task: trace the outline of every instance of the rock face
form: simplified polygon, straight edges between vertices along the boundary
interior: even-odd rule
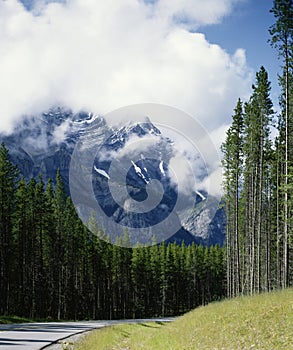
[[[25,117],[21,124],[17,125],[13,133],[9,135],[0,135],[1,140],[9,150],[12,161],[17,164],[22,174],[27,179],[42,174],[44,180],[54,179],[59,168],[68,192],[70,195],[69,176],[70,162],[77,143],[81,138],[88,149],[98,145],[98,150],[95,156],[91,172],[95,199],[107,216],[112,218],[116,223],[135,228],[147,227],[157,224],[172,213],[174,225],[179,228],[175,234],[167,238],[167,242],[174,242],[190,244],[193,242],[206,245],[223,244],[225,220],[224,211],[217,208],[217,200],[205,193],[191,192],[193,207],[186,210],[182,207],[179,215],[173,213],[178,194],[168,169],[168,163],[174,154],[173,144],[171,140],[163,136],[158,128],[147,118],[144,123],[127,125],[113,130],[102,117],[87,112],[73,113],[69,110],[57,107],[45,112],[38,116]],[[133,206],[149,199],[150,210],[142,214]],[[137,155],[138,150],[137,145],[142,140],[146,140],[142,144],[147,144],[151,139],[151,144]],[[76,186],[82,187],[81,179],[77,179]],[[113,190],[116,194],[114,199],[112,194]],[[152,209],[155,203],[157,209]]]
[[[225,235],[225,210],[221,202],[219,206],[217,199],[209,195],[206,199],[198,202],[192,210],[190,210],[183,214],[181,222],[183,227],[194,236],[201,239],[204,244],[208,245],[212,245],[217,244],[221,245],[224,243]]]

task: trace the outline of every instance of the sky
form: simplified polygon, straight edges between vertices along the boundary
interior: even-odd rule
[[[208,41],[219,44],[224,49],[231,54],[239,47],[245,48],[247,64],[253,69],[254,74],[263,65],[268,72],[270,80],[272,84],[271,96],[275,103],[278,103],[279,88],[277,75],[280,73],[280,66],[281,62],[278,60],[277,53],[271,46],[269,42],[270,37],[269,30],[270,26],[274,24],[274,16],[269,12],[273,6],[273,0],[260,0],[258,1],[248,0],[239,3],[235,8],[232,14],[224,18],[219,25],[206,26],[201,29],[206,35]]]
[[[102,115],[127,105],[150,102],[164,104],[183,110],[202,124],[212,136],[217,147],[222,141],[238,98],[245,100],[249,98],[254,77],[261,65],[265,66],[273,83],[272,98],[277,101],[278,89],[276,85],[279,64],[276,53],[267,42],[269,38],[268,28],[275,21],[269,11],[272,6],[272,0],[111,0],[107,1],[87,0],[48,1],[44,0],[0,0],[0,106],[1,110],[0,131],[9,132],[23,115],[40,113],[54,105],[63,105],[76,111],[85,109]]]

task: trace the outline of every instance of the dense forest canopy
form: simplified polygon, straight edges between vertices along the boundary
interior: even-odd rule
[[[28,317],[49,317],[53,319],[116,318],[146,317],[162,315],[177,315],[207,302],[221,298],[225,295],[225,252],[220,246],[209,247],[168,244],[154,245],[150,247],[122,248],[119,240],[115,246],[107,242],[107,238],[100,239],[102,232],[92,217],[89,222],[90,232],[83,224],[77,215],[70,198],[66,196],[64,185],[59,172],[57,174],[55,187],[50,180],[46,185],[40,177],[37,182],[34,178],[27,183],[24,179],[20,178],[16,168],[9,160],[8,151],[3,144],[0,148],[0,260],[1,264],[0,279],[0,314],[16,314]],[[122,239],[127,243],[127,231]]]

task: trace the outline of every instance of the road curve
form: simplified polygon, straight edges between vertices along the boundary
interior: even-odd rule
[[[40,350],[45,348],[59,340],[67,338],[80,333],[117,324],[130,323],[159,322],[169,322],[175,319],[173,318],[159,318],[155,319],[118,320],[112,321],[94,321],[72,322],[33,323],[25,324],[0,325],[0,350]]]

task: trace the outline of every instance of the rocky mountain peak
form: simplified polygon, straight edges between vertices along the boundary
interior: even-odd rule
[[[168,164],[173,155],[173,144],[170,139],[163,136],[161,132],[151,121],[148,116],[142,123],[130,123],[119,128],[110,128],[104,118],[90,112],[84,111],[75,114],[69,109],[62,107],[54,107],[38,115],[24,117],[10,135],[0,135],[0,141],[4,142],[9,150],[13,162],[17,164],[22,174],[28,179],[42,174],[45,181],[50,178],[54,179],[59,168],[69,194],[69,171],[72,154],[78,141],[82,138],[89,148],[95,148],[99,149],[93,165],[93,174],[96,198],[102,208],[118,222],[124,225],[130,225],[134,227],[147,226],[158,222],[172,211],[177,194],[168,172]],[[180,232],[169,238],[169,241],[175,241],[179,242],[183,240],[187,243],[195,242],[205,244],[223,243],[224,238],[223,219],[221,215],[216,216],[214,225],[205,225],[204,221],[211,221],[210,201],[205,207],[207,193],[197,192],[189,192],[194,198],[194,209],[190,215],[182,216]],[[117,160],[119,152],[127,150],[131,141],[148,139],[153,141],[148,148],[143,149],[136,158],[128,154],[128,158],[121,158],[118,164],[117,173],[126,173],[127,190],[133,199],[139,202],[145,200],[151,192],[155,193],[162,190],[153,185],[153,180],[160,181],[164,195],[158,206],[158,212],[152,211],[143,217],[135,213],[128,216],[127,212],[134,206],[127,198],[121,198],[122,205],[118,205],[110,195],[108,183],[110,179],[109,169],[113,159]],[[121,184],[120,180],[112,185],[119,193]],[[179,217],[174,216],[173,220],[178,226]],[[137,151],[137,147],[135,143],[133,148]]]

